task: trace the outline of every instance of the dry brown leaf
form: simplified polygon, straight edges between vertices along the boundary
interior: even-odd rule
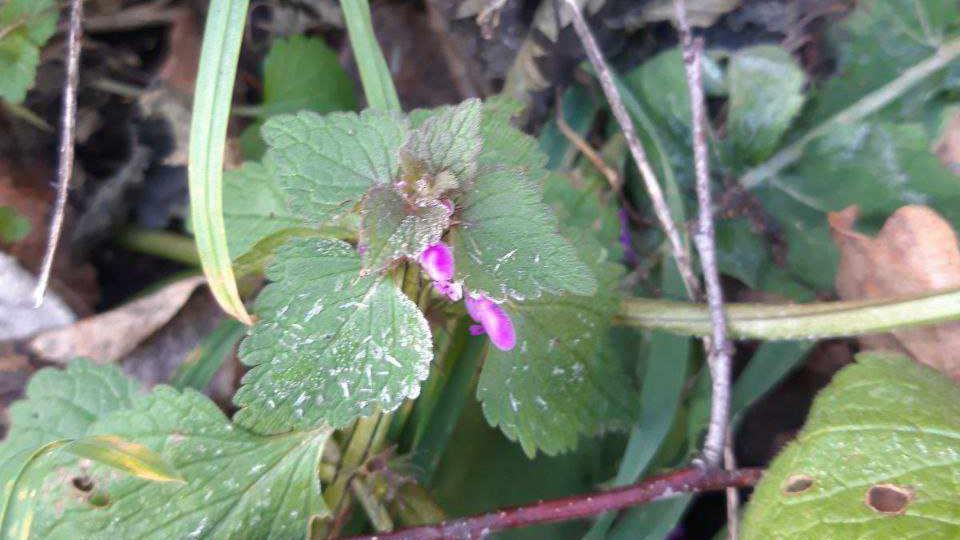
[[[50,183],[54,173],[47,164],[39,160],[28,160],[22,163],[16,160],[0,159],[0,206],[9,206],[29,221],[31,226],[30,232],[25,238],[11,244],[0,243],[4,252],[14,257],[29,271],[37,272],[41,265],[46,246],[48,213],[52,206],[54,193]],[[68,246],[62,246],[55,259],[52,272],[51,287],[78,315],[90,314],[99,299],[99,289],[94,268],[88,263],[80,264],[73,259]],[[65,230],[71,230],[73,217],[68,209]]]
[[[107,312],[83,319],[72,325],[42,332],[30,339],[26,346],[28,351],[47,361],[63,363],[77,357],[87,357],[102,363],[117,361],[129,353],[148,337],[168,322],[180,309],[204,280],[203,276],[194,276],[170,284],[150,294]]]
[[[872,238],[853,230],[860,210],[855,205],[828,216],[833,238],[842,254],[836,280],[836,286],[841,299],[852,300],[911,295],[960,287],[960,250],[956,234],[949,223],[928,207],[915,205],[900,208],[888,219],[877,236]],[[864,337],[860,341],[865,348],[902,350],[920,362],[935,368],[960,382],[960,321]]]

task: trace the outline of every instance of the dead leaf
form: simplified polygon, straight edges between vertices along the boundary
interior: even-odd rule
[[[33,307],[32,292],[36,285],[36,278],[27,271],[12,257],[0,252],[0,281],[3,285],[0,289],[0,340],[6,341],[24,338],[48,328],[58,327],[72,323],[75,319],[73,312],[69,309],[56,293],[51,292],[47,295],[43,304],[38,308]]]
[[[960,173],[960,108],[953,108],[945,113],[945,117],[938,141],[936,142],[934,150],[944,164],[949,168],[956,173]]]
[[[28,271],[36,273],[40,268],[46,246],[48,212],[52,207],[54,194],[50,181],[53,177],[53,172],[47,164],[38,160],[31,160],[21,163],[15,160],[0,159],[0,206],[10,206],[31,223],[30,232],[23,239],[9,244],[0,242],[3,251],[16,258]],[[73,259],[69,247],[64,245],[54,260],[51,281],[51,290],[58,294],[78,315],[90,314],[99,299],[99,289],[94,268],[88,263],[81,264]],[[64,229],[68,231],[75,227],[72,212],[68,211]]]
[[[194,93],[202,40],[202,34],[200,25],[193,11],[189,9],[181,9],[174,12],[170,22],[168,39],[170,44],[170,48],[158,75],[159,79],[167,86],[186,95]]]
[[[64,363],[76,357],[87,357],[102,363],[117,361],[135,349],[139,344],[164,325],[176,314],[204,280],[203,276],[195,276],[169,284],[150,294],[107,312],[83,319],[72,325],[42,332],[29,340],[26,349],[42,359],[53,362]]]
[[[852,206],[828,216],[832,234],[842,256],[835,281],[840,298],[851,300],[913,295],[960,287],[960,251],[956,234],[948,222],[928,207],[916,205],[901,207],[888,219],[875,239],[853,230],[860,208]],[[891,349],[906,352],[917,360],[938,370],[960,382],[960,359],[955,352],[960,349],[960,321],[919,328],[895,331],[889,334],[866,336],[860,340],[862,346],[869,349]]]
[[[697,2],[689,2],[687,6],[687,15],[691,26],[706,28],[712,26],[719,17],[731,11],[739,5],[741,0],[701,0]],[[675,9],[674,0],[655,0],[644,7],[641,17],[642,23],[649,23],[667,21],[672,21],[675,17]]]

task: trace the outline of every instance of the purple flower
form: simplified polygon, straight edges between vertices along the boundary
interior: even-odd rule
[[[469,328],[470,334],[476,336],[486,333],[496,348],[506,351],[515,347],[516,336],[512,321],[499,305],[482,295],[468,294],[465,299],[466,309],[473,320],[480,323]],[[454,273],[454,258],[451,250],[443,241],[428,247],[419,257],[419,262],[423,270],[433,281],[433,287],[440,294],[447,296],[454,303],[464,297],[462,283],[453,281]]]
[[[498,349],[506,351],[510,350],[516,345],[516,334],[511,320],[501,307],[489,299],[481,295],[476,296],[468,294],[465,299],[466,308],[471,318],[479,323],[492,342]],[[475,333],[475,329],[471,328],[471,333]]]
[[[444,242],[439,242],[428,247],[419,257],[419,262],[421,266],[430,278],[436,282],[448,282],[453,279],[454,271],[454,261],[451,249]]]

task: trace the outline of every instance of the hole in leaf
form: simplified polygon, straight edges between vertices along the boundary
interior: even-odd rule
[[[912,489],[890,484],[880,484],[871,487],[868,491],[866,497],[866,504],[872,509],[880,513],[894,515],[902,514],[913,499],[914,493]]]
[[[78,490],[85,493],[88,493],[92,491],[94,487],[94,484],[91,478],[86,476],[79,476],[72,479],[72,485]]]
[[[794,474],[787,478],[781,487],[781,491],[786,495],[796,495],[804,492],[810,489],[814,484],[814,479],[812,476],[804,474]]]

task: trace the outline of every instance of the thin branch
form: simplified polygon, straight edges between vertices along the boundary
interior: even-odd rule
[[[593,166],[601,172],[607,180],[612,190],[617,193],[622,192],[622,180],[616,170],[605,162],[602,156],[565,121],[563,110],[563,102],[561,93],[558,88],[556,93],[555,116],[556,125],[563,136],[572,144],[590,161]]]
[[[35,306],[39,307],[42,303],[48,284],[56,251],[61,234],[66,206],[69,184],[73,172],[76,118],[76,94],[79,76],[79,62],[81,47],[83,8],[83,0],[71,0],[70,17],[68,35],[68,48],[61,118],[61,137],[59,154],[57,195],[48,235],[46,249],[39,278],[33,296]]]
[[[722,462],[724,443],[729,424],[731,373],[730,343],[727,334],[727,326],[717,260],[710,179],[709,160],[705,129],[706,117],[705,101],[701,75],[701,67],[703,44],[701,40],[694,40],[687,16],[684,0],[675,0],[676,16],[681,38],[685,68],[691,102],[693,147],[699,215],[697,231],[694,238],[703,271],[712,329],[710,340],[704,339],[712,378],[711,411],[707,434],[704,443],[703,458],[707,465],[712,467],[719,466]]]
[[[727,518],[728,540],[739,540],[739,526],[740,518],[739,513],[740,495],[737,489],[728,487],[725,491],[726,501]],[[733,430],[728,428],[727,433],[726,444],[724,450],[724,468],[729,471],[736,470],[737,466],[733,449]]]
[[[573,26],[597,75],[606,98],[617,121],[620,125],[632,156],[640,172],[658,220],[663,228],[689,297],[696,301],[701,295],[699,282],[694,273],[689,256],[682,241],[680,233],[672,217],[661,187],[640,143],[635,129],[614,81],[609,67],[580,9],[575,0],[557,0],[565,5],[571,13]]]
[[[618,510],[680,495],[686,493],[696,493],[721,490],[729,487],[742,488],[754,485],[761,477],[762,469],[746,468],[734,471],[708,470],[694,467],[675,471],[664,475],[653,477],[632,486],[536,503],[448,521],[438,524],[411,528],[391,533],[352,537],[348,540],[451,540],[481,538],[502,530],[591,517],[605,512]]]

